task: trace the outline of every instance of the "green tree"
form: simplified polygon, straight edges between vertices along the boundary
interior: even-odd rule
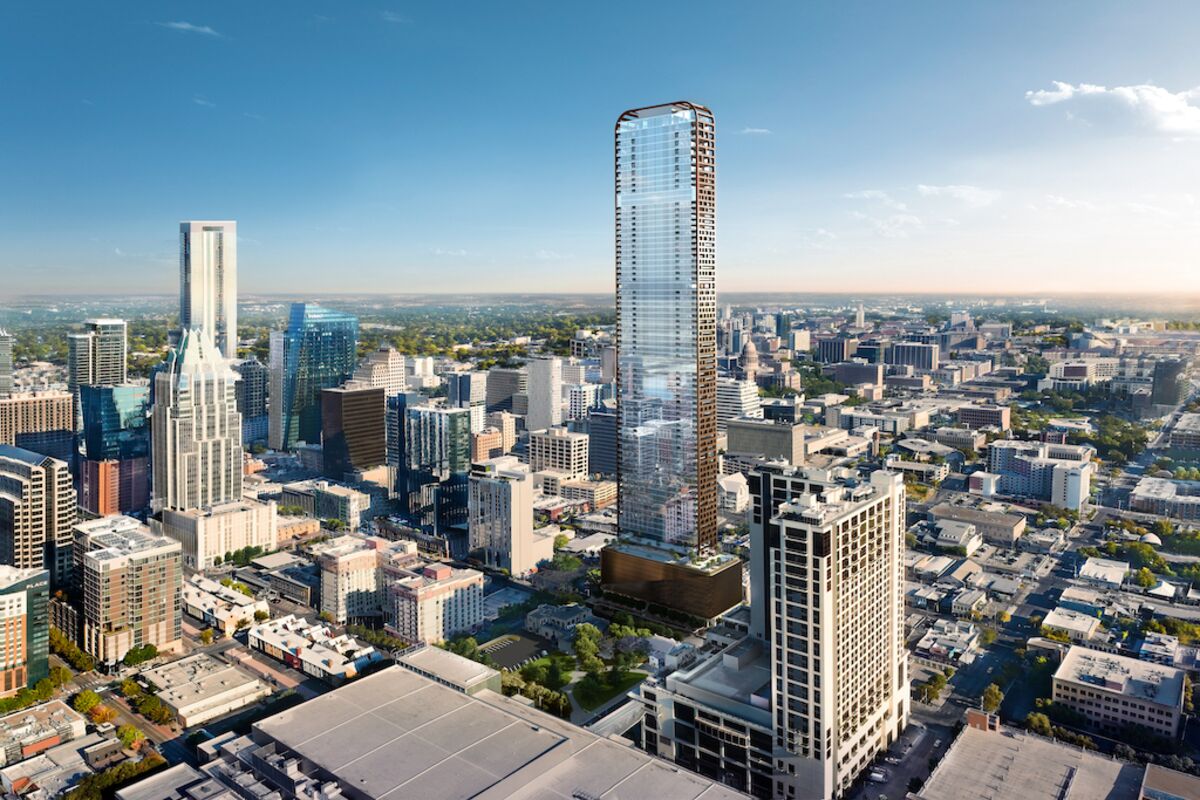
[[[1038,712],[1031,712],[1026,718],[1025,725],[1029,730],[1040,735],[1048,737],[1053,736],[1053,729],[1049,718],[1046,714]]]
[[[1142,567],[1133,574],[1133,581],[1138,587],[1145,588],[1150,588],[1156,585],[1158,581],[1154,574],[1146,567]]]
[[[555,551],[560,550],[567,546],[570,540],[568,536],[561,533],[555,536],[553,547]]]
[[[131,724],[126,724],[119,727],[116,732],[118,738],[125,749],[131,749],[144,740],[145,736],[141,730]]]
[[[984,691],[981,700],[981,706],[984,711],[990,714],[995,713],[999,708],[1005,696],[997,684],[993,683],[987,686]]]
[[[72,707],[81,714],[87,714],[101,703],[101,699],[97,693],[89,689],[85,689],[77,694],[73,700]]]
[[[268,611],[261,609],[259,609],[254,612],[254,620],[260,623],[265,621],[269,619],[270,615]]]
[[[214,637],[214,632],[212,628],[207,628],[200,632],[199,638],[201,643],[206,646],[212,644]]]

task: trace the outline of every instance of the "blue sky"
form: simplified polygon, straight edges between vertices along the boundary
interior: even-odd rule
[[[718,288],[727,291],[935,291],[1200,290],[1200,49],[1195,43],[1200,7],[1193,3],[644,3],[73,2],[7,0],[0,16],[0,293],[174,291],[177,283],[177,221],[188,217],[237,219],[242,291],[610,291],[612,286],[612,126],[623,109],[680,98],[713,108],[718,126]]]

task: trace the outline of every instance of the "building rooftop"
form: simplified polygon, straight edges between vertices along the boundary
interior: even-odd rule
[[[427,645],[422,645],[399,654],[396,658],[397,663],[420,674],[433,676],[462,690],[469,692],[478,685],[485,683],[500,675],[498,671],[470,659],[460,656],[438,647]]]
[[[1079,570],[1079,578],[1115,584],[1121,584],[1130,571],[1129,564],[1125,562],[1093,557],[1088,557]]]
[[[38,466],[50,457],[11,445],[0,445],[0,457],[17,461],[33,466]]]
[[[1054,676],[1055,680],[1062,680],[1091,685],[1105,690],[1171,707],[1181,707],[1185,673],[1181,670],[1136,659],[1073,645],[1063,659]]]
[[[1044,626],[1077,633],[1089,638],[1100,625],[1100,621],[1093,616],[1068,608],[1058,607],[1047,613],[1042,622]]]
[[[279,752],[300,757],[326,773],[363,800],[419,796],[425,800],[448,800],[483,796],[533,800],[567,800],[580,797],[611,800],[652,797],[658,800],[722,800],[744,795],[619,743],[601,737],[487,689],[471,697],[396,665],[255,724],[255,739],[274,738]]]
[[[1200,432],[1200,413],[1183,413],[1175,425],[1174,430],[1179,431]]]
[[[181,763],[156,773],[142,780],[118,790],[114,795],[117,800],[233,800],[239,796],[234,791],[223,786],[214,778],[193,768],[189,765]]]
[[[1138,800],[1141,768],[1072,746],[1013,729],[987,731],[968,726],[960,734],[919,792],[909,796],[923,800],[1051,800],[1103,798],[1107,800]]]
[[[208,701],[216,701],[237,690],[253,691],[267,688],[261,681],[240,669],[201,653],[183,658],[140,673],[140,677],[158,689],[157,696],[166,704],[177,709],[202,706]]]

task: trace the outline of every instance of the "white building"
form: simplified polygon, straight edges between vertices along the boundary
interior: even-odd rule
[[[737,472],[718,478],[718,508],[723,511],[731,513],[741,513],[748,507],[750,496],[747,479],[743,473]]]
[[[185,221],[180,223],[180,330],[203,329],[228,360],[237,359],[237,230],[235,221]]]
[[[156,524],[162,533],[182,544],[184,564],[191,569],[200,570],[209,569],[228,554],[251,547],[273,550],[277,542],[277,515],[275,501],[264,502],[246,499],[211,507],[182,510],[163,510],[161,522]]]
[[[907,724],[910,698],[904,618],[905,491],[901,476],[877,470],[867,482],[852,482],[853,473],[773,467],[752,476],[751,577],[751,633],[768,644],[771,653],[770,708],[775,708],[773,754],[776,797],[833,798],[842,796],[879,753],[896,740]]]
[[[385,345],[367,355],[360,363],[353,374],[353,380],[374,388],[383,388],[386,396],[391,396],[407,390],[406,367],[406,356],[389,345]]]
[[[243,622],[250,624],[256,622],[256,615],[270,614],[270,608],[266,600],[257,599],[195,572],[182,586],[182,607],[185,612],[226,636],[232,636]]]
[[[183,727],[195,726],[253,704],[272,693],[272,689],[267,684],[238,668],[216,660],[203,652],[140,673],[140,677],[156,688],[158,699],[177,716]]]
[[[1075,646],[1070,649],[1052,678],[1052,700],[1082,714],[1094,725],[1106,731],[1121,733],[1133,725],[1145,728],[1155,735],[1171,739],[1178,737],[1183,714],[1185,675],[1183,670],[1081,647]]]
[[[153,454],[152,506],[156,511],[200,509],[237,501],[242,498],[242,426],[235,393],[238,375],[217,349],[210,335],[204,329],[184,328],[177,346],[171,351],[165,367],[155,378],[155,401],[151,415]]]
[[[417,543],[410,541],[390,542],[379,538],[345,535],[314,545],[310,548],[320,569],[321,585],[321,611],[336,623],[382,617],[385,609],[385,594],[389,571],[417,561]]]
[[[1095,469],[1092,460],[1096,451],[1088,446],[1007,440],[993,441],[988,450],[988,472],[999,475],[999,490],[1004,493],[1046,500],[1056,506],[1078,511],[1090,500],[1090,481]]]
[[[573,420],[582,419],[588,417],[592,408],[597,404],[601,388],[598,384],[588,383],[581,383],[568,386],[566,390],[567,394],[567,418]]]
[[[1119,588],[1130,573],[1129,563],[1094,557],[1089,557],[1079,569],[1078,577],[1087,582],[1111,588]]]
[[[334,636],[326,626],[310,624],[302,618],[290,615],[254,626],[248,631],[248,645],[253,649],[266,654],[306,674],[336,685],[355,677],[366,667],[382,659],[384,655],[372,647],[361,643],[347,634]]]
[[[717,430],[724,433],[728,420],[744,417],[763,418],[762,404],[755,381],[727,378],[717,378],[716,386]]]
[[[1042,627],[1066,635],[1072,642],[1083,643],[1092,639],[1100,629],[1100,620],[1093,616],[1068,607],[1057,607],[1046,614],[1042,622]]]
[[[547,429],[560,425],[563,421],[562,392],[562,359],[552,357],[535,359],[528,362],[528,382],[527,386],[528,402],[528,411],[526,417],[526,429],[532,431]]]

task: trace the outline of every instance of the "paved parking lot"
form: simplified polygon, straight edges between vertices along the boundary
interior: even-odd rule
[[[486,652],[504,669],[513,669],[533,659],[540,657],[543,651],[551,652],[552,648],[547,642],[530,636],[526,634],[508,634],[485,644],[481,649]]]

